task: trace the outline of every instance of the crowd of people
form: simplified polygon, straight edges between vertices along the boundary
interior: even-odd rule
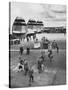
[[[33,81],[34,83],[34,77],[33,73],[34,75],[34,70],[29,66],[29,62],[25,59],[22,60],[21,56],[20,58],[19,56],[19,61],[17,65],[17,66],[14,71],[18,72],[18,73],[23,71],[25,77],[26,76],[28,75],[29,79],[29,87]]]
[[[24,59],[22,60],[21,56],[22,56],[24,50],[22,45],[20,48],[20,53],[19,62],[17,66],[16,71],[19,72],[23,71],[25,76],[27,76],[28,74],[29,79],[29,83],[30,87],[31,85],[34,81],[34,69],[33,71],[32,67],[30,67],[28,60]],[[45,67],[44,63],[46,58],[45,57],[45,50],[43,50],[42,49],[41,54],[38,58],[36,65],[38,70],[38,73],[42,73],[43,72]],[[53,42],[49,43],[48,48],[48,57],[51,63],[53,59],[53,49],[57,49],[57,53],[59,53],[59,49],[58,45],[55,40]],[[26,55],[30,55],[30,47],[28,47],[27,46]]]

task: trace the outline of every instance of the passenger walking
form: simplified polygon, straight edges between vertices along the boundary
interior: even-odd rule
[[[52,51],[52,44],[50,44],[48,48],[48,53],[49,51],[48,56],[50,60],[51,63],[53,58]]]
[[[55,49],[56,49],[57,45],[56,41],[54,40],[52,43],[52,48]]]
[[[30,53],[30,49],[31,48],[27,47],[27,53],[25,54],[29,55]]]
[[[53,58],[52,51],[53,50],[50,50],[48,56],[50,60],[51,63]]]
[[[31,42],[27,41],[27,45],[26,50],[27,50],[26,54],[29,55],[30,53],[30,43]]]
[[[59,53],[59,48],[57,44],[56,50],[57,48],[57,53]]]
[[[22,56],[23,52],[23,46],[21,46],[20,49],[20,53]]]

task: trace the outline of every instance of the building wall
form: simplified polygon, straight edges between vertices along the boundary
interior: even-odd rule
[[[27,31],[27,27],[25,26],[21,26],[13,25],[12,30],[12,31],[16,31],[25,32]]]

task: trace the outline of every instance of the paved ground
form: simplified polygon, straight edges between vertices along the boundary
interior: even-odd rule
[[[53,50],[53,57],[54,55],[53,60],[53,61],[51,64],[47,55],[49,54],[48,53],[46,49],[45,52],[45,63],[44,61],[45,66],[44,73],[43,71],[40,75],[37,70],[37,64],[36,66],[37,60],[40,55],[41,50],[40,49],[38,50],[31,50],[30,55],[26,55],[26,49],[24,52],[22,56],[22,59],[27,59],[29,63],[29,64],[34,70],[34,81],[31,86],[40,86],[55,85],[62,85],[66,84],[66,39],[65,41],[66,37],[65,39],[66,36],[62,35],[63,36],[58,35],[59,36],[58,38],[56,34],[56,37],[54,38],[52,38],[52,34],[51,36],[46,35],[49,37],[51,37],[51,39],[54,39],[57,38],[57,43],[58,43],[60,50],[58,54],[57,54],[56,50]],[[29,85],[29,83],[28,76],[25,77],[23,74],[23,72],[18,73],[12,70],[14,70],[14,69],[17,65],[19,61],[19,49],[20,45],[13,45],[15,46],[11,46],[10,49],[10,65],[11,71],[10,69],[11,73],[11,77],[10,82],[12,83],[10,83],[12,88],[23,87],[28,87]],[[31,44],[31,47],[33,47],[33,43],[29,43]],[[26,46],[26,45],[27,44],[23,45]],[[60,41],[59,39],[60,38]]]
[[[53,57],[54,55],[53,61],[54,62],[50,63],[48,58],[47,55],[48,54],[46,49],[45,51],[45,55],[46,59],[45,66],[46,66],[44,72],[40,74],[38,72],[36,66],[37,59],[40,55],[40,50],[31,50],[31,51],[30,55],[26,55],[24,51],[24,54],[22,55],[22,59],[26,58],[31,66],[33,67],[34,71],[34,80],[35,80],[33,84],[31,85],[34,86],[40,86],[44,85],[42,86],[51,85],[61,85],[66,83],[66,51],[63,49],[62,51],[61,49],[58,55],[54,49],[53,52]],[[10,62],[11,66],[11,86],[14,87],[28,87],[29,85],[27,84],[29,84],[28,80],[28,76],[25,77],[23,74],[23,72],[17,73],[12,70],[15,68],[19,61],[19,52],[17,51],[11,51],[11,59],[10,57],[11,64]]]

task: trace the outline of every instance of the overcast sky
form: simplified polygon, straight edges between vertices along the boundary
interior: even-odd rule
[[[40,4],[30,3],[16,2],[12,2],[11,5],[11,26],[12,26],[14,19],[18,16],[24,18],[26,21],[27,23],[28,19],[32,18],[30,19],[41,20],[44,22],[44,26],[48,27],[55,26],[66,26],[66,6],[65,5],[61,5],[49,4]]]

